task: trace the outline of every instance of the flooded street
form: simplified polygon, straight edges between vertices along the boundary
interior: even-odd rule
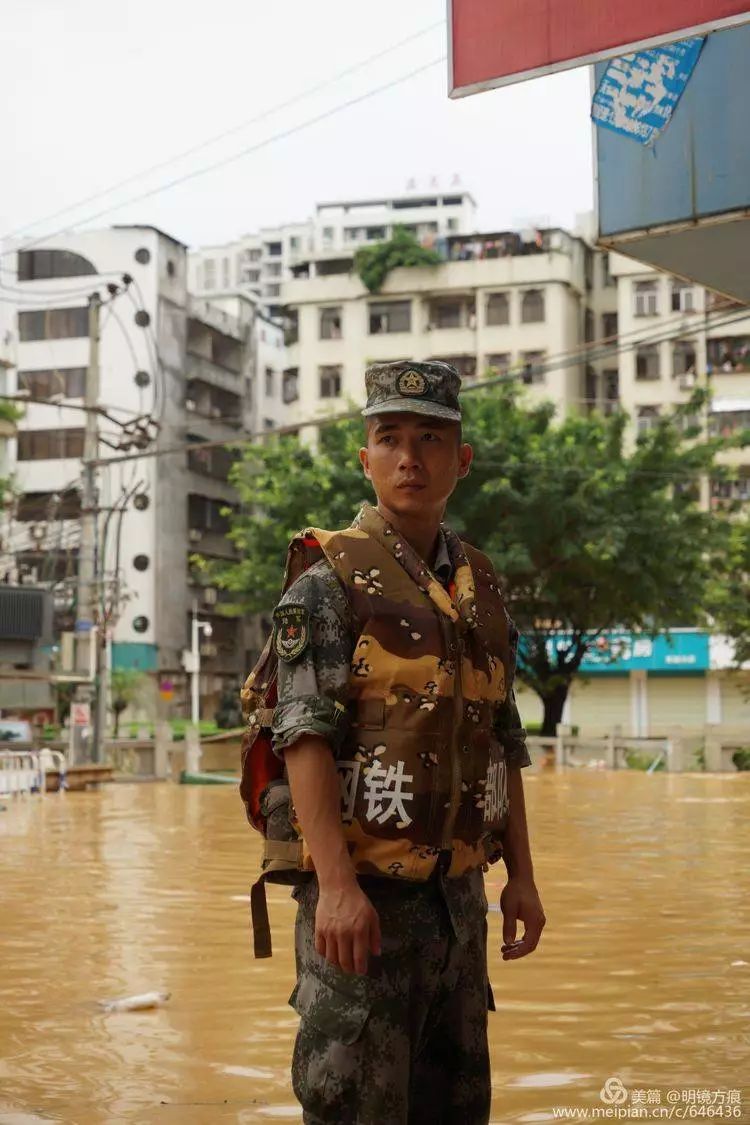
[[[297,1018],[286,1004],[293,985],[292,933],[295,907],[285,889],[269,889],[275,953],[271,961],[253,962],[246,897],[257,866],[258,846],[233,788],[162,784],[114,784],[101,791],[10,802],[0,816],[0,1124],[47,1122],[244,1123],[299,1119],[287,1070]],[[490,1017],[495,1123],[551,1121],[553,1107],[600,1107],[599,1092],[608,1077],[618,1076],[629,1090],[658,1089],[664,1106],[669,1090],[743,1088],[742,1120],[750,1122],[750,774],[712,776],[570,771],[525,777],[538,884],[549,922],[538,951],[519,963],[490,959],[498,1012]],[[154,1011],[104,1014],[96,1002],[153,990],[170,991],[168,1004]],[[497,903],[504,870],[488,875],[489,901]],[[500,915],[490,914],[490,946],[500,949]]]

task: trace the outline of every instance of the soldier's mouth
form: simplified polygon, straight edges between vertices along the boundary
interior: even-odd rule
[[[402,483],[398,485],[399,490],[418,491],[423,490],[426,486],[417,482],[411,482],[407,481]]]

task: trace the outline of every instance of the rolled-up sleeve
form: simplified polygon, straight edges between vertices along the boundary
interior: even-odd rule
[[[348,603],[341,585],[327,562],[322,561],[298,578],[278,604],[302,606],[308,611],[310,623],[310,639],[301,654],[292,661],[278,660],[278,699],[272,723],[273,749],[279,756],[303,734],[320,736],[328,741],[334,753],[338,753],[348,727],[347,700],[353,641]]]
[[[516,703],[514,690],[511,689],[505,701],[496,708],[494,719],[494,733],[504,748],[506,764],[511,768],[520,768],[532,764],[526,743],[527,734],[522,724]]]

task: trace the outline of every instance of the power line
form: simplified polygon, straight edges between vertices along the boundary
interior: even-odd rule
[[[351,98],[284,130],[278,132],[235,153],[181,175],[158,186],[101,209],[77,221],[76,225],[86,224],[131,204],[145,200],[186,182],[222,168],[279,141],[294,135],[326,120],[352,107],[397,87],[445,61],[446,55],[441,56],[398,77]],[[31,240],[16,248],[0,252],[0,258],[8,253],[23,251],[71,230],[71,226],[65,226],[55,231]]]
[[[443,20],[428,25],[380,51],[299,92],[290,98],[278,103],[242,122],[122,180],[110,186],[32,222],[7,233],[3,239],[21,235],[30,228],[50,221],[80,207],[104,197],[149,175],[198,153],[312,96],[352,75],[414,41],[443,26]]]
[[[360,417],[360,409],[356,409],[323,417],[313,417],[265,430],[259,430],[235,439],[192,442],[148,450],[137,456],[157,457],[215,448],[239,447],[255,443],[259,438],[294,435],[301,429],[311,427],[319,428]],[[518,383],[522,374],[520,370],[515,373],[503,374],[465,384],[462,388],[462,394],[483,390],[497,385]],[[577,360],[574,352],[567,351],[559,354],[566,362],[559,364],[552,362],[536,367],[547,375],[580,363],[580,357],[585,356],[590,345],[586,344],[580,349]],[[133,459],[136,455],[127,455],[102,459],[96,462],[99,467],[106,467]],[[636,349],[643,341],[639,339],[614,350],[618,352]],[[744,310],[741,314],[733,314],[720,323],[728,323],[738,319],[746,319],[747,314]],[[659,342],[682,338],[683,332],[662,335]]]

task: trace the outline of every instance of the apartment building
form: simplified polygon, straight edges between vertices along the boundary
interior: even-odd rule
[[[189,619],[194,602],[214,628],[203,649],[202,694],[207,700],[238,681],[245,665],[242,624],[219,614],[220,593],[204,585],[191,559],[196,553],[211,558],[232,558],[224,510],[238,499],[226,479],[233,455],[221,448],[200,448],[200,443],[229,441],[253,427],[252,405],[254,301],[237,296],[233,313],[188,295],[186,246],[153,227],[128,226],[61,236],[53,244],[6,255],[6,268],[15,274],[16,369],[8,374],[17,395],[28,398],[13,453],[19,495],[4,548],[3,569],[7,580],[54,588],[57,631],[74,629],[81,512],[81,485],[85,416],[82,411],[90,354],[88,298],[95,290],[103,300],[100,319],[99,456],[106,459],[143,451],[144,457],[102,465],[98,472],[97,544],[100,604],[110,608],[113,668],[137,668],[173,685],[176,714],[186,695],[182,655],[189,642]],[[195,444],[186,454],[166,451]]]
[[[697,385],[708,389],[710,396],[706,422],[711,433],[730,435],[750,427],[750,309],[690,282],[649,269],[641,263],[615,254],[611,256],[611,273],[617,280],[619,337],[618,365],[622,407],[633,417],[636,432],[644,432],[675,405],[686,402]],[[722,455],[724,460],[738,466],[737,481],[710,484],[710,502],[717,506],[727,499],[750,500],[750,450],[740,450]]]
[[[319,253],[339,253],[350,256],[358,247],[389,239],[396,226],[403,226],[427,245],[453,234],[465,233],[474,228],[475,203],[471,195],[459,188],[448,192],[430,191],[426,195],[411,191],[403,195],[384,198],[318,203],[313,217],[303,222],[263,228],[229,243],[199,248],[189,254],[189,286],[192,292],[210,297],[240,290],[257,297],[269,318],[279,318],[282,311],[281,287],[297,263]]]
[[[604,387],[600,361],[588,364],[584,348],[597,331],[610,331],[604,317],[616,314],[616,289],[612,285],[595,294],[596,276],[603,276],[605,256],[591,250],[582,239],[557,229],[447,236],[442,241],[443,262],[433,267],[394,269],[378,294],[369,293],[353,270],[353,254],[337,250],[322,252],[292,267],[293,278],[283,286],[286,319],[287,363],[284,373],[284,392],[292,420],[302,421],[364,401],[363,371],[368,362],[410,358],[421,360],[437,358],[453,363],[467,382],[490,375],[516,374],[533,399],[552,399],[560,413],[597,404]]]

